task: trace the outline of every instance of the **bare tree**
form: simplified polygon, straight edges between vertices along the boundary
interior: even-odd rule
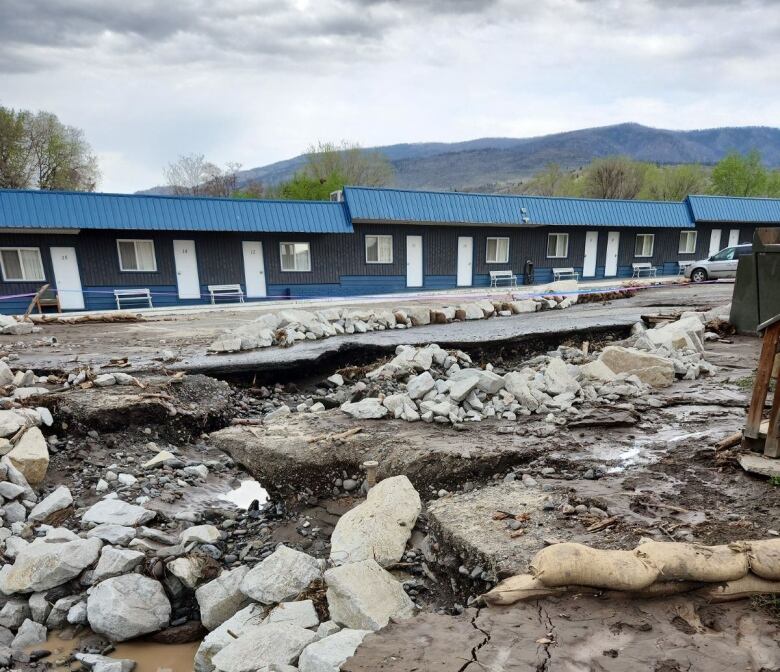
[[[164,170],[165,177],[169,187],[174,195],[208,196],[217,197],[230,197],[237,190],[238,184],[237,174],[240,170],[242,164],[236,163],[229,163],[222,169],[215,164],[206,160],[204,154],[189,154],[180,156],[176,161],[169,164]]]
[[[584,195],[591,198],[608,199],[635,199],[643,187],[646,165],[632,160],[624,155],[594,160],[585,170],[584,177]]]

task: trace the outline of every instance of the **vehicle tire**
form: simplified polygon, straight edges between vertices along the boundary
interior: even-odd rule
[[[697,283],[703,282],[708,280],[708,275],[706,270],[702,268],[695,268],[691,273],[690,278],[692,282]]]

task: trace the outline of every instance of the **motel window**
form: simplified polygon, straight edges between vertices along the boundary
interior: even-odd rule
[[[45,281],[45,276],[40,251],[37,247],[22,247],[18,248],[0,248],[0,264],[2,268],[2,273],[4,281]]]
[[[157,268],[154,241],[150,240],[120,239],[117,243],[120,266],[120,270],[124,272],[156,272]]]
[[[311,270],[310,245],[308,242],[284,242],[280,244],[281,270],[287,272],[307,272]]]
[[[552,233],[548,235],[547,252],[547,258],[564,258],[568,256],[569,233]]]
[[[688,231],[681,231],[680,235],[680,239],[678,252],[682,254],[695,254],[697,238],[697,232],[693,230]]]
[[[637,234],[635,242],[635,257],[653,257],[654,241],[654,234]]]
[[[487,237],[486,252],[486,263],[503,264],[508,263],[509,257],[509,238],[501,237]]]
[[[381,264],[391,264],[393,261],[393,239],[391,235],[365,235],[366,263]]]

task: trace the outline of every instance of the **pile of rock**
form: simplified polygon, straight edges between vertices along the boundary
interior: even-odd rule
[[[384,627],[390,620],[408,618],[414,614],[415,604],[392,574],[383,568],[401,560],[421,507],[419,496],[405,475],[384,480],[369,492],[368,499],[341,518],[334,532],[330,569],[323,561],[282,545],[269,557],[252,568],[244,567],[226,572],[196,591],[203,623],[210,631],[199,648],[195,661],[195,672],[248,672],[259,669],[299,670],[303,672],[335,672],[355,651],[366,635]],[[324,589],[326,606],[306,598],[308,594],[322,595]],[[329,620],[321,620],[326,612]]]
[[[679,321],[652,329],[637,326],[633,338],[623,346],[607,346],[600,354],[586,355],[579,349],[563,347],[547,355],[535,357],[516,370],[501,371],[489,364],[483,369],[474,367],[470,357],[461,351],[449,352],[434,344],[423,347],[399,346],[393,359],[367,374],[365,382],[359,381],[351,399],[341,404],[341,410],[353,417],[363,419],[394,417],[412,422],[418,420],[456,425],[463,422],[476,422],[493,417],[514,421],[520,416],[542,415],[553,424],[577,417],[583,404],[613,404],[623,399],[644,395],[649,389],[670,386],[677,377],[692,379],[713,371],[713,367],[703,358],[704,324],[699,314],[692,314]],[[382,384],[379,396],[365,396],[366,383]]]
[[[577,302],[577,295],[551,294],[547,297],[501,301],[491,300],[481,300],[449,306],[416,305],[391,309],[373,309],[329,308],[317,311],[289,309],[267,314],[222,335],[209,346],[209,352],[222,353],[256,349],[275,345],[286,347],[303,340],[315,340],[343,334],[363,333],[391,329],[401,329],[432,324],[444,324],[456,321],[479,320],[499,316],[507,316],[549,309],[564,309]]]

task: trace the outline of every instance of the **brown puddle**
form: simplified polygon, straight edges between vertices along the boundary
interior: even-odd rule
[[[164,670],[168,672],[192,672],[195,654],[200,642],[166,645],[140,639],[130,642],[117,644],[115,651],[107,655],[111,658],[135,660],[136,664],[135,672],[156,672]],[[48,639],[46,644],[29,647],[28,651],[43,648],[49,649],[53,653],[46,660],[53,665],[52,670],[68,670],[73,669],[67,664],[54,665],[57,661],[62,661],[77,647],[83,634],[68,640],[62,639],[56,635],[51,635]]]

